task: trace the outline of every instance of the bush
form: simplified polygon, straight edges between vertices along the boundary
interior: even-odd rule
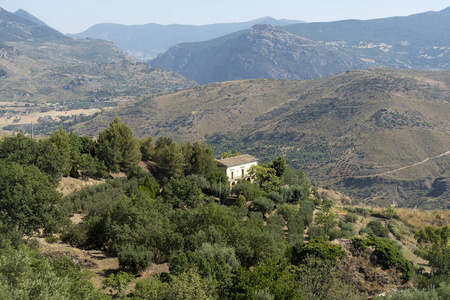
[[[145,269],[151,265],[153,257],[153,252],[147,249],[141,245],[136,246],[132,245],[126,245],[119,248],[118,255],[119,265],[122,270],[131,272],[131,273],[135,274]]]
[[[328,242],[322,237],[317,237],[305,244],[301,243],[296,244],[291,248],[290,252],[291,262],[295,265],[299,265],[303,263],[307,258],[312,257],[318,258],[322,260],[333,262],[343,257],[345,250],[341,246],[337,245],[332,245]]]
[[[79,172],[78,172],[76,164],[73,164],[71,169],[70,172],[70,177],[75,178],[79,178],[80,176]]]
[[[312,226],[314,227],[310,227],[307,233],[309,237],[310,240],[314,239],[318,237],[321,237],[326,238],[326,233],[324,229],[324,228],[316,226]]]
[[[356,223],[358,220],[358,216],[356,214],[352,213],[349,213],[345,215],[345,221],[348,223]]]
[[[341,231],[345,231],[349,232],[349,235],[352,236],[355,234],[355,229],[352,223],[348,223],[341,221],[339,223],[339,227],[343,230]]]
[[[296,210],[294,206],[286,203],[278,206],[277,207],[277,214],[278,214],[282,215],[285,220],[289,220],[296,212]]]
[[[388,237],[389,231],[389,229],[385,228],[383,224],[380,220],[374,220],[376,221],[372,221],[367,224],[367,227],[371,229],[374,235],[378,237]]]
[[[371,257],[373,259],[379,264],[386,268],[394,267],[400,272],[402,272],[402,278],[406,281],[410,280],[414,274],[414,271],[412,263],[406,259],[393,242],[386,238],[379,238],[372,234],[368,234],[370,235],[366,238],[357,237],[352,240],[359,246],[364,249],[368,246],[374,246],[375,249]]]
[[[345,208],[348,212],[353,213],[364,217],[368,217],[370,214],[370,210],[366,208],[358,207],[347,207]]]
[[[73,247],[78,247],[82,246],[85,242],[86,240],[86,236],[85,232],[80,226],[72,225],[71,226],[63,230],[63,232],[61,235],[61,239],[64,243],[68,243]]]
[[[241,181],[233,187],[232,192],[236,194],[237,196],[242,195],[246,198],[247,201],[252,201],[258,197],[262,196],[262,192],[257,184],[252,183],[245,181]]]
[[[336,229],[332,229],[328,231],[329,239],[329,240],[333,240],[341,238],[343,238],[347,239],[352,237],[352,236],[351,232],[343,230]]]
[[[359,232],[360,235],[365,234],[373,233],[372,229],[368,227],[362,227]]]
[[[264,215],[266,214],[270,214],[272,211],[274,207],[274,203],[269,199],[263,197],[259,197],[252,201],[252,205],[251,203],[252,209],[253,211],[260,212]]]
[[[248,213],[247,203],[246,199],[243,195],[239,195],[237,199],[236,198],[236,203],[235,203],[237,207],[239,207],[245,210],[246,214]]]
[[[47,243],[52,244],[57,242],[58,240],[58,238],[54,236],[46,236],[44,239]]]

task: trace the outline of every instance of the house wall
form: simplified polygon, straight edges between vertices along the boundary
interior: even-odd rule
[[[238,179],[247,179],[249,176],[248,171],[250,167],[258,164],[257,161],[253,161],[255,162],[251,162],[226,168],[225,173],[229,179],[230,186],[236,183]],[[244,176],[242,176],[242,169],[244,172]]]

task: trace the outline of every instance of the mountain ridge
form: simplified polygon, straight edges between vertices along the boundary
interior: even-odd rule
[[[82,102],[86,105],[100,105],[94,101],[104,102],[119,96],[129,96],[160,92],[174,91],[180,88],[196,85],[195,83],[176,74],[171,71],[159,68],[152,68],[147,65],[132,58],[122,52],[112,42],[97,40],[76,40],[66,36],[50,27],[41,25],[22,17],[2,9],[0,15],[0,101],[50,102],[69,103],[74,106],[78,102]]]
[[[255,24],[263,22],[275,25],[285,25],[303,21],[287,20],[277,20],[271,17],[264,17],[246,22],[222,23],[201,25],[187,25],[177,24],[163,25],[155,23],[149,23],[141,25],[126,25],[110,23],[103,23],[94,25],[82,33],[72,34],[67,35],[75,38],[91,38],[104,39],[115,42],[122,50],[141,60],[147,60],[165,51],[171,46],[179,43],[214,39],[238,31],[249,28]]]
[[[329,46],[291,34],[279,27],[265,24],[256,24],[248,32],[227,40],[222,44],[201,50],[193,51],[181,45],[172,46],[165,54],[159,56],[151,61],[149,65],[168,68],[201,84],[219,81],[226,81],[238,79],[263,78],[288,79],[309,79],[333,75],[352,69],[369,67],[374,65],[357,58],[350,56],[333,46]]]
[[[346,70],[378,66],[383,66],[401,69],[430,70],[450,70],[450,15],[440,12],[428,12],[402,17],[394,17],[370,20],[347,20],[331,22],[301,23],[284,26],[280,28],[293,35],[315,41],[321,48],[332,47],[354,61],[361,60],[360,65],[351,66]],[[217,63],[219,53],[223,56],[232,56],[243,49],[237,46],[225,48],[233,41],[244,37],[250,33],[247,29],[214,40],[192,43],[184,43],[173,46],[165,53],[150,61],[151,65],[169,68],[201,83],[216,81],[262,77],[257,72],[250,74],[244,70],[245,64],[238,64],[231,68],[231,63],[224,64],[231,76],[214,76],[211,66],[214,68]],[[284,72],[291,77],[283,77],[266,74],[266,78],[283,78],[300,79],[293,74],[289,72],[289,68],[295,67],[302,58],[291,55],[288,63],[284,63]],[[272,57],[257,56],[259,67],[263,68],[271,63]],[[318,64],[310,65],[309,72],[313,72],[318,68],[323,67],[323,62],[319,61]],[[208,81],[197,77],[209,72]],[[239,52],[240,57],[252,54]],[[334,74],[344,71],[338,67]],[[281,47],[284,41],[278,41]],[[329,68],[334,67],[328,62]],[[261,50],[268,52],[267,48]],[[333,75],[332,71],[327,75]]]

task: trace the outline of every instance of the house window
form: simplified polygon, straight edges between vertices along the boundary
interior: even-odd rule
[[[231,179],[233,179],[233,171],[231,171]]]
[[[244,168],[242,168],[242,177],[244,177]]]

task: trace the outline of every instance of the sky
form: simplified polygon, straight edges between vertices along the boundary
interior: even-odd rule
[[[111,23],[131,25],[136,25],[149,23],[168,24],[183,24],[200,25],[218,23],[241,22],[268,16],[280,19],[302,20],[308,22],[316,22],[333,21],[347,19],[360,19],[364,20],[394,16],[402,16],[429,11],[438,11],[450,6],[450,0],[305,0],[230,0],[224,1],[212,0],[53,0],[0,0],[0,7],[8,11],[13,12],[21,8],[63,33],[79,33],[98,23]]]

